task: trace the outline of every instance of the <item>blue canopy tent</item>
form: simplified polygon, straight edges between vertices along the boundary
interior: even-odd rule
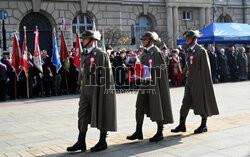
[[[228,43],[241,44],[245,44],[250,43],[250,25],[246,24],[236,23],[213,23],[211,24],[199,32],[203,33],[203,36],[199,38],[197,42],[200,44],[206,44],[219,43],[224,44]],[[185,45],[186,43],[185,37],[180,39],[177,39],[177,45]]]

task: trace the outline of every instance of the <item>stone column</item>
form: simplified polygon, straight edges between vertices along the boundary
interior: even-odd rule
[[[205,17],[205,23],[207,27],[210,23],[210,7],[206,7],[206,17],[205,15],[206,19]]]
[[[178,18],[179,20],[178,15],[178,7],[175,6],[173,9],[173,43],[175,48],[177,45],[177,41],[176,40],[178,39],[179,35],[179,29]]]
[[[205,23],[205,8],[203,7],[201,8],[200,9],[200,16],[199,14],[200,20],[200,29],[201,31],[204,27]]]
[[[172,48],[173,46],[173,18],[172,14],[173,10],[172,7],[168,6],[167,9],[167,43],[169,48]]]

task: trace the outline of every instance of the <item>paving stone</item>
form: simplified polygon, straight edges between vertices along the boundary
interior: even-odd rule
[[[156,123],[145,117],[143,128],[144,140],[139,140],[132,141],[126,140],[126,136],[131,135],[135,130],[136,123],[135,116],[135,110],[136,94],[117,94],[117,100],[118,122],[118,132],[109,132],[107,140],[109,149],[98,153],[92,153],[88,150],[97,143],[99,138],[99,131],[94,128],[89,128],[86,138],[87,148],[87,152],[72,154],[66,152],[66,148],[72,145],[76,142],[78,134],[77,123],[77,115],[79,96],[67,96],[46,98],[38,98],[31,100],[16,100],[0,104],[0,157],[13,156],[43,156],[47,157],[68,156],[76,157],[89,156],[119,156],[123,157],[134,156],[197,156],[201,157],[212,156],[214,157],[233,156],[245,157],[250,155],[250,135],[249,137],[250,123],[249,89],[250,81],[245,82],[221,84],[214,85],[215,90],[220,112],[220,116],[214,116],[208,119],[208,132],[203,134],[194,135],[192,131],[200,125],[200,117],[194,115],[191,111],[187,119],[187,133],[182,133],[174,134],[169,131],[176,126],[179,119],[179,112],[183,95],[184,88],[171,88],[171,97],[173,112],[175,123],[173,124],[165,125],[164,132],[164,140],[156,143],[150,143],[149,138],[153,136],[157,129]],[[237,99],[241,99],[241,103],[236,105]]]

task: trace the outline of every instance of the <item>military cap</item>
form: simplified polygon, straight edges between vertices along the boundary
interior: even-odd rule
[[[102,39],[101,38],[101,35],[99,31],[87,30],[86,31],[82,33],[81,38],[81,39],[84,38],[92,38],[98,40]]]
[[[202,36],[204,34],[201,33],[197,30],[188,30],[190,31],[186,31],[183,35],[184,38],[198,38]]]
[[[155,41],[159,40],[159,36],[158,35],[156,32],[152,32],[149,31],[145,32],[145,33],[141,38],[141,40],[146,39],[153,39]]]

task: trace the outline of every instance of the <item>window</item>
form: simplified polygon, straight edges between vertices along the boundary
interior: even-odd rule
[[[190,11],[183,11],[183,20],[192,20],[192,12]]]
[[[79,14],[78,16],[74,18],[72,26],[73,31],[74,35],[76,32],[76,28],[78,28],[78,33],[81,34],[85,31],[88,30],[92,30],[93,26],[93,24],[92,19],[88,16],[84,14]]]
[[[217,20],[217,22],[225,23],[229,23],[233,22],[230,16],[226,15],[226,16],[221,15]]]
[[[148,31],[152,31],[152,25],[153,27],[151,19],[146,16],[141,16],[137,18],[136,21],[136,45],[138,48],[141,44],[141,40],[140,39],[145,32]]]

